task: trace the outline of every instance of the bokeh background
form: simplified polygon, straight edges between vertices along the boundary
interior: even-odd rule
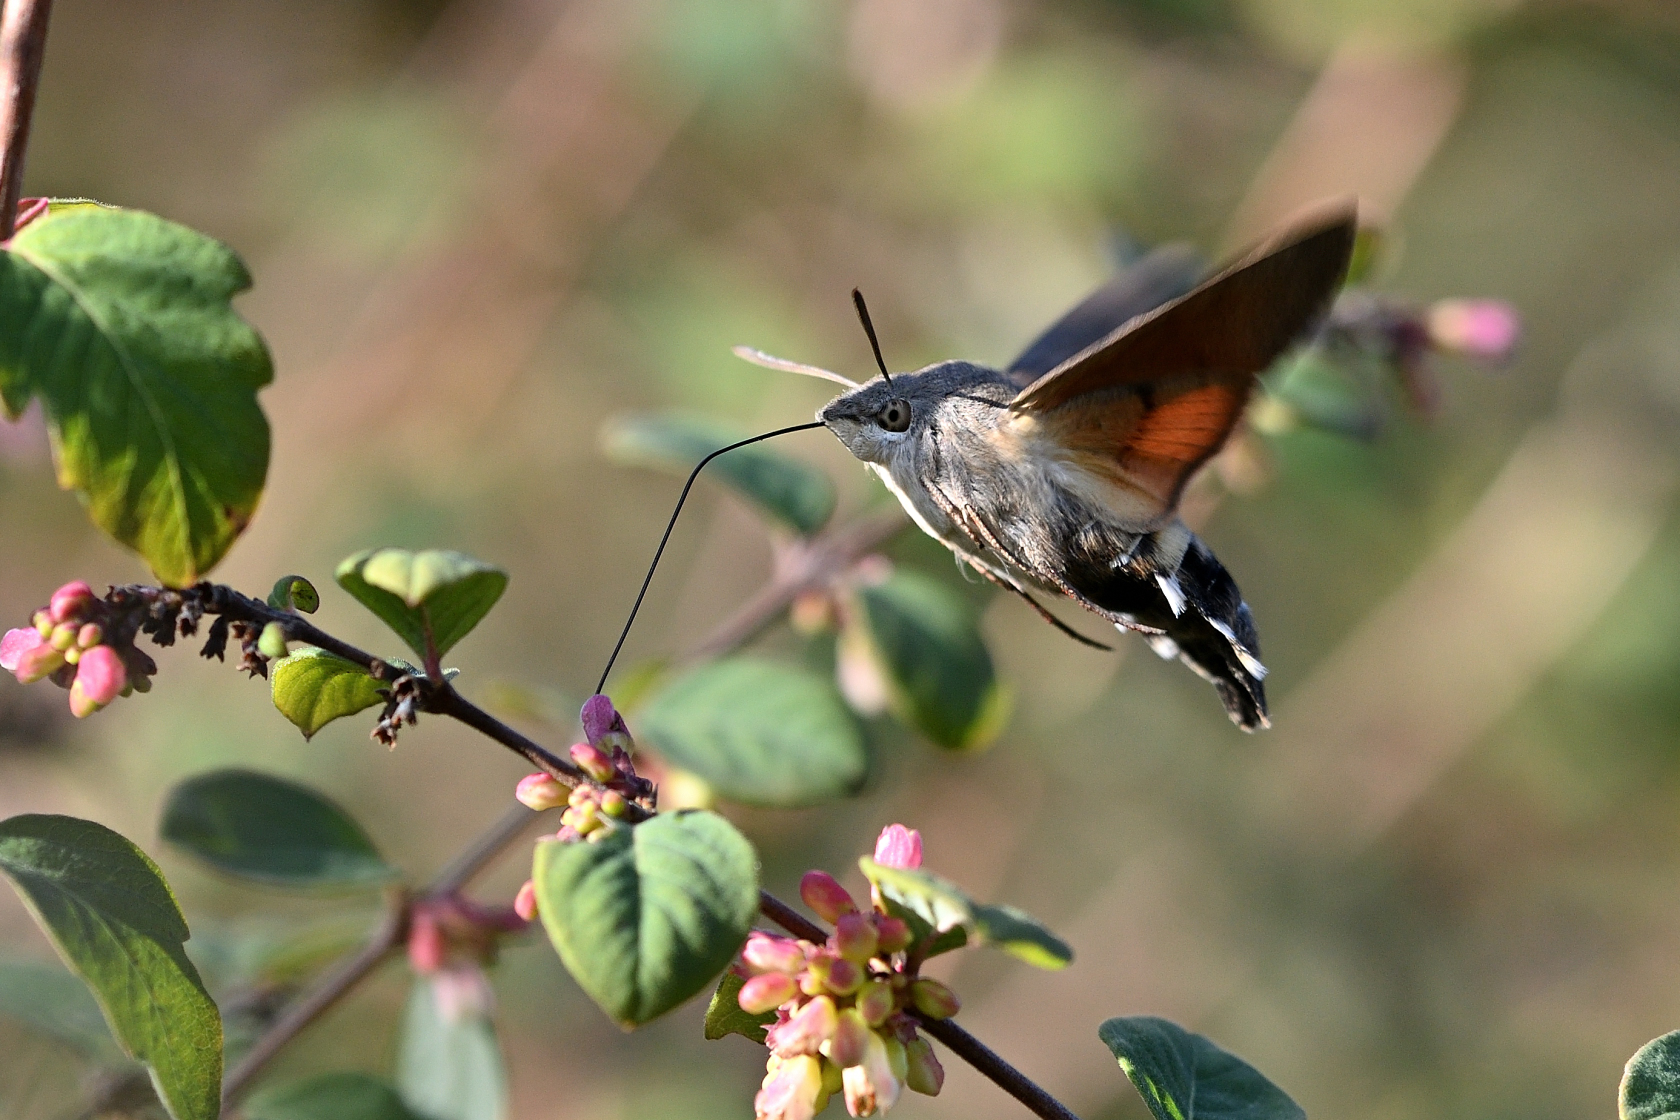
[[[1276,729],[1251,739],[1231,729],[1207,685],[1129,639],[1118,656],[1076,647],[1010,599],[989,603],[984,622],[1017,711],[989,752],[953,757],[884,720],[870,723],[876,774],[859,800],[799,813],[729,811],[761,847],[767,885],[790,895],[804,867],[847,868],[885,822],[919,825],[932,866],[984,896],[1025,906],[1074,943],[1077,963],[1054,977],[972,953],[954,969],[970,1028],[1089,1119],[1146,1116],[1094,1031],[1111,1014],[1165,1014],[1244,1054],[1318,1117],[1545,1120],[1609,1114],[1626,1057],[1680,1019],[1680,10],[1668,0],[143,0],[58,0],[25,193],[86,196],[154,211],[224,238],[248,260],[257,284],[239,303],[274,348],[274,456],[262,509],[218,577],[254,592],[294,570],[322,586],[324,625],[362,644],[392,644],[329,580],[338,558],[373,544],[458,547],[514,573],[502,605],[457,652],[468,694],[492,700],[515,681],[561,714],[525,725],[559,745],[614,636],[676,489],[670,478],[611,465],[598,450],[602,422],[623,412],[675,406],[766,428],[804,420],[825,398],[824,385],[744,365],[728,353],[743,342],[863,377],[870,367],[846,294],[862,286],[896,368],[954,356],[999,363],[1111,271],[1124,247],[1181,239],[1218,254],[1313,198],[1352,190],[1389,235],[1378,287],[1415,299],[1486,294],[1514,301],[1527,321],[1521,353],[1505,370],[1442,362],[1443,407],[1427,424],[1399,402],[1373,442],[1307,428],[1276,434],[1194,513],[1254,607],[1265,643]],[[207,969],[287,934],[364,920],[366,901],[278,898],[213,879],[156,839],[160,799],[183,775],[235,763],[306,779],[344,801],[412,874],[426,876],[506,805],[519,761],[462,730],[428,721],[388,753],[348,720],[306,742],[273,711],[263,687],[180,649],[166,653],[155,691],[76,726],[56,691],[0,679],[0,813],[67,811],[111,824],[157,856],[181,896]],[[516,1118],[747,1116],[763,1056],[740,1038],[702,1043],[696,1004],[630,1037],[608,1024],[537,937],[507,952],[495,975]],[[0,617],[22,621],[63,578],[122,583],[144,576],[56,487],[38,417],[0,428]],[[685,649],[768,578],[771,550],[760,522],[721,490],[701,487],[626,653],[632,662]],[[275,1077],[333,1068],[387,1069],[408,975],[394,963],[277,1062]],[[0,1112],[26,1120],[76,1116],[83,1087],[73,1056],[0,1020]],[[943,1097],[905,1099],[903,1116],[1015,1117],[1021,1108],[954,1061]],[[883,496],[831,438],[817,431],[781,443],[834,473],[848,518]],[[51,952],[10,892],[0,892],[4,953],[43,960]],[[938,549],[904,536],[890,554],[965,588]],[[514,855],[474,889],[505,901],[525,874]]]

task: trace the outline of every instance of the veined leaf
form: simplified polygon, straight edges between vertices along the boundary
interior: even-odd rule
[[[704,472],[727,484],[778,521],[804,535],[815,534],[830,518],[837,498],[832,482],[821,471],[756,443],[729,452],[712,461]],[[609,458],[620,464],[657,468],[685,477],[706,455],[752,434],[718,421],[688,416],[633,416],[610,423],[603,432],[603,445]]]
[[[893,714],[938,745],[953,750],[973,749],[987,744],[1006,724],[1009,705],[972,610],[956,593],[926,575],[899,570],[883,583],[857,589],[851,624],[859,626],[888,686],[888,700]]]
[[[1619,1120],[1680,1120],[1680,1030],[1656,1038],[1639,1049],[1627,1063],[1619,1093]]]
[[[1290,1097],[1247,1063],[1198,1034],[1194,1034],[1166,1020],[1152,1017],[1111,1018],[1099,1026],[1099,1037],[1109,1047],[1157,1120],[1305,1120],[1305,1113]]]
[[[341,586],[394,630],[413,649],[424,658],[431,644],[441,656],[470,632],[497,602],[509,582],[506,572],[457,552],[445,550],[411,551],[392,547],[362,551],[342,561],[334,575]]]
[[[251,284],[244,266],[229,249],[206,236],[149,214],[85,203],[60,206],[24,227],[0,253],[0,400],[13,418],[36,396],[44,403],[61,487],[80,492],[95,523],[119,542],[137,551],[163,583],[182,587],[197,581],[220,560],[253,515],[266,478],[270,431],[255,394],[272,379],[271,360],[258,334],[232,311],[230,299]]]
[[[757,858],[749,842],[724,819],[710,812],[689,810],[660,815],[635,826],[622,826],[595,842],[542,841],[537,844],[533,871],[542,921],[564,964],[581,986],[614,1020],[627,1027],[644,1024],[702,991],[729,964],[745,940],[758,906]]]
[[[745,980],[731,970],[723,974],[708,1006],[703,1025],[704,1037],[708,1040],[717,1040],[737,1033],[760,1045],[765,1043],[767,1026],[775,1021],[776,1015],[774,1011],[757,1014],[749,1013],[741,1008],[737,997]]]
[[[254,771],[227,769],[193,777],[174,788],[166,804],[160,834],[222,872],[274,885],[303,888],[351,889],[381,886],[395,878],[398,872],[384,861],[364,830],[339,806],[308,787]]]
[[[68,966],[88,985],[123,1050],[149,1067],[155,1088],[174,1120],[216,1120],[220,1105],[222,1064],[222,1020],[183,947],[190,933],[172,893],[152,860],[122,836],[96,823],[65,816],[25,815],[0,822],[0,866]]]
[[[858,862],[865,876],[877,889],[893,914],[910,923],[917,941],[934,937],[925,955],[930,957],[972,944],[994,946],[1040,969],[1057,970],[1072,962],[1072,950],[1033,917],[1014,907],[976,903],[962,888],[926,870],[886,867],[866,856]]]
[[[757,658],[735,656],[693,670],[659,691],[637,717],[637,734],[678,767],[700,777],[722,797],[747,804],[781,807],[807,806],[854,794],[868,775],[868,757],[860,731],[829,681],[804,669]]]
[[[357,713],[384,702],[380,692],[385,686],[359,665],[314,646],[303,646],[274,662],[270,669],[271,696],[277,709],[309,738],[332,720]]]

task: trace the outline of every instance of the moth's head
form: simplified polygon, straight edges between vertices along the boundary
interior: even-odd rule
[[[894,375],[890,381],[878,376],[830,402],[816,415],[858,459],[889,466],[896,453],[915,444],[935,418],[951,406],[953,395],[987,382],[984,370],[965,362],[944,362],[918,371]]]

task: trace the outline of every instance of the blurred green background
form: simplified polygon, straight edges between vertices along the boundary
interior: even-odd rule
[[[1188,509],[1254,606],[1272,673],[1275,730],[1250,739],[1231,729],[1207,685],[1127,639],[1119,656],[1075,646],[1011,599],[989,602],[984,624],[1017,712],[987,753],[950,756],[886,721],[870,722],[876,774],[859,800],[803,812],[728,811],[761,848],[766,885],[789,896],[807,866],[844,871],[890,820],[921,827],[932,869],[1039,916],[1074,944],[1075,966],[1052,977],[975,954],[950,959],[969,1028],[1089,1119],[1147,1115],[1094,1032],[1107,1015],[1164,1014],[1245,1055],[1318,1117],[1547,1120],[1609,1114],[1626,1057],[1680,1021],[1680,15],[1671,0],[297,0],[58,0],[25,193],[86,196],[151,210],[221,237],[246,257],[257,285],[239,304],[273,346],[275,452],[261,512],[217,577],[256,593],[295,570],[323,587],[322,625],[362,645],[395,646],[329,579],[337,559],[373,544],[454,547],[506,566],[514,580],[498,609],[456,652],[466,693],[489,700],[505,680],[581,698],[610,646],[677,488],[668,477],[611,466],[597,448],[602,422],[624,412],[676,406],[768,428],[806,419],[826,387],[736,361],[739,342],[864,377],[870,362],[846,292],[864,289],[895,368],[956,356],[999,364],[1112,270],[1116,244],[1185,239],[1218,254],[1314,198],[1352,191],[1391,234],[1379,288],[1417,299],[1486,294],[1515,301],[1528,327],[1518,359],[1499,372],[1442,362],[1445,407],[1430,424],[1404,413],[1372,444],[1303,429],[1248,443],[1238,494],[1209,481]],[[71,812],[117,827],[158,858],[181,897],[207,968],[293,923],[356,919],[362,902],[281,899],[221,882],[163,847],[155,832],[161,796],[183,775],[234,763],[304,778],[344,801],[412,874],[426,876],[503,808],[523,768],[507,751],[431,720],[387,753],[353,719],[303,742],[254,683],[175,649],[151,695],[74,726],[57,691],[0,680],[0,813]],[[703,1043],[696,1004],[630,1037],[607,1023],[534,936],[496,969],[515,1118],[748,1116],[763,1054],[739,1038]],[[0,430],[1,618],[21,621],[65,578],[124,583],[145,575],[55,488],[44,434],[35,416]],[[736,499],[702,486],[631,638],[626,665],[694,644],[769,576],[768,536]],[[407,976],[395,963],[277,1062],[274,1075],[389,1064]],[[0,1112],[27,1120],[76,1116],[82,1090],[73,1056],[0,1020]],[[1022,1109],[953,1060],[943,1097],[905,1099],[895,1116],[1014,1117]],[[847,519],[883,496],[831,438],[816,431],[780,443],[834,473]],[[0,891],[0,938],[13,957],[51,953],[12,894]],[[964,587],[939,548],[907,535],[887,550],[899,561]],[[506,901],[526,872],[511,855],[474,893]],[[565,725],[528,727],[561,746]]]

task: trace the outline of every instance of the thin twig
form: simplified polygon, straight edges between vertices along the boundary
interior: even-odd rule
[[[28,137],[38,88],[52,0],[6,0],[0,19],[0,139],[5,147],[0,152],[0,241],[9,240],[13,235],[21,192]]]
[[[222,1097],[224,1113],[241,1097],[268,1062],[298,1034],[325,1013],[375,970],[403,941],[407,931],[409,909],[408,900],[395,895],[383,920],[360,950],[343,959],[318,980],[310,991],[295,1002],[263,1033],[224,1079]]]
[[[777,618],[800,594],[826,585],[864,555],[909,525],[902,511],[896,507],[863,517],[808,543],[802,542],[790,546],[775,578],[731,616],[683,655],[684,662],[706,660],[744,645]]]

